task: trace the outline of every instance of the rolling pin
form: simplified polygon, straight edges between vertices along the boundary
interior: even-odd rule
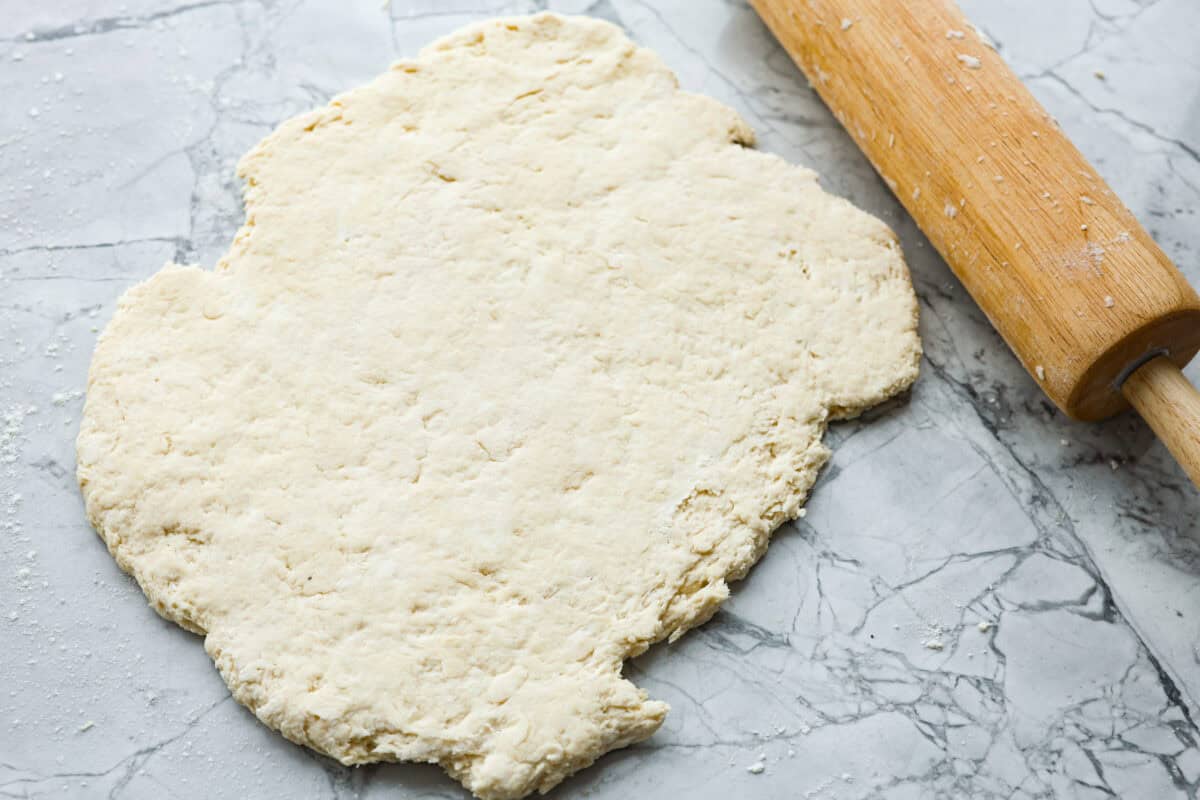
[[[1099,420],[1133,405],[1200,487],[1200,395],[1179,370],[1200,348],[1200,297],[997,53],[950,0],[751,0],[753,6],[1050,399],[1072,419]]]

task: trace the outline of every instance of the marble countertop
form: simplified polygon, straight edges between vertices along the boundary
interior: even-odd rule
[[[1052,408],[747,6],[736,0],[392,0],[66,0],[5,5],[0,39],[0,444],[0,798],[303,798],[466,797],[433,766],[391,765],[349,769],[283,741],[232,701],[196,637],[156,617],[133,582],[121,574],[84,518],[73,474],[73,443],[92,345],[122,292],[170,259],[212,265],[241,221],[236,158],[280,121],[374,75],[395,58],[477,17],[551,9],[612,19],[665,58],[686,86],[739,108],[760,134],[760,147],[820,170],[825,186],[884,218],[900,233],[920,297],[926,357],[912,396],[830,431],[835,456],[817,484],[805,519],[778,532],[769,552],[711,623],[630,663],[626,674],[673,708],[663,728],[645,743],[608,756],[557,790],[554,796],[761,798],[1074,797],[1195,798],[1200,782],[1200,497],[1145,427],[1130,416],[1099,425],[1073,424]],[[1195,44],[1200,8],[1194,0],[968,0],[966,9],[1196,285],[1200,283],[1200,61]]]

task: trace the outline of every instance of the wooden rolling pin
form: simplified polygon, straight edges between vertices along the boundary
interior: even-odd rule
[[[1200,395],[1179,370],[1200,348],[1200,298],[1029,91],[950,0],[751,0],[754,7],[1048,396],[1073,419],[1100,420],[1133,404],[1200,487]]]

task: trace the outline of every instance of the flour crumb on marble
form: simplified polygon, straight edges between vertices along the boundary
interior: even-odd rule
[[[82,390],[72,390],[68,391],[57,392],[52,395],[51,400],[52,404],[58,407],[63,407],[70,403],[80,399],[82,396]]]

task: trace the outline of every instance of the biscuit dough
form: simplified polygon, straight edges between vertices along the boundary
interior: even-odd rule
[[[649,737],[668,710],[621,676],[622,661],[707,619],[765,549],[771,530],[795,516],[828,452],[820,442],[826,425],[907,388],[918,372],[917,306],[896,240],[885,224],[820,190],[814,173],[750,149],[753,134],[732,109],[682,90],[659,59],[604,22],[544,14],[469,26],[314,112],[287,121],[243,158],[246,222],[215,271],[171,265],[125,295],[95,351],[78,448],[78,474],[90,518],[120,566],[136,578],[158,613],[199,634],[236,699],[288,738],[350,764],[395,760],[436,762],[482,798],[514,798],[549,788],[606,752]]]

